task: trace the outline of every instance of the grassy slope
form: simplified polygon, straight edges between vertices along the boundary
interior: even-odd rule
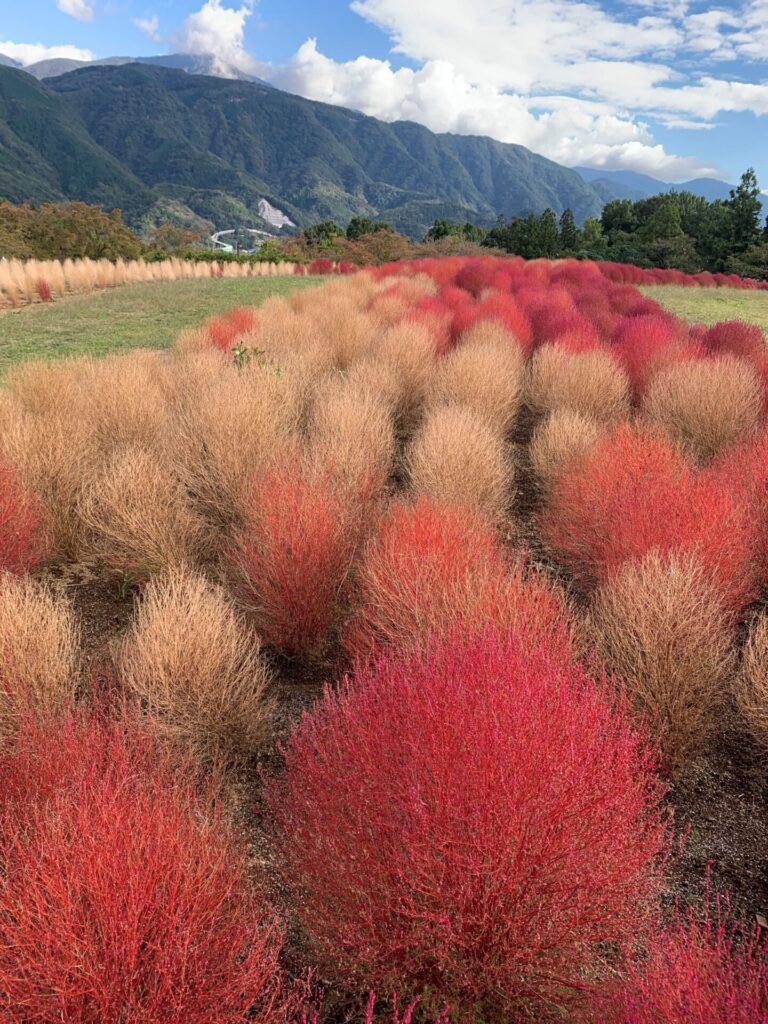
[[[167,348],[181,330],[197,325],[209,315],[243,304],[254,305],[273,295],[285,293],[295,288],[317,285],[323,278],[274,277],[270,278],[191,280],[130,285],[85,296],[75,296],[47,305],[36,305],[0,315],[0,371],[25,359],[50,356],[99,355],[136,347]]]
[[[651,286],[640,288],[642,292],[675,314],[692,322],[714,323],[718,321],[740,319],[758,324],[768,332],[768,292],[748,291],[726,288],[694,288],[682,286]]]

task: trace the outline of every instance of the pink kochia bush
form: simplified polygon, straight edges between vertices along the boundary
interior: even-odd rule
[[[652,551],[697,553],[728,611],[738,614],[758,595],[760,568],[754,556],[759,533],[743,498],[722,485],[713,474],[697,473],[668,441],[650,432],[623,425],[588,452],[573,462],[553,485],[550,500],[540,519],[542,536],[554,554],[573,574],[586,591],[607,581],[625,562],[639,560]]]
[[[237,1024],[253,1007],[260,1024],[283,1024],[286,1018],[277,959],[282,932],[247,879],[247,850],[218,807],[217,785],[201,780],[191,764],[173,760],[140,726],[110,722],[100,717],[71,718],[57,730],[28,721],[21,727],[17,745],[0,756],[0,1017],[6,1024],[91,1024],[123,1021],[133,1024]]]
[[[363,665],[337,692],[327,688],[323,702],[295,728],[286,746],[286,776],[269,784],[267,797],[295,906],[324,969],[343,983],[423,998],[427,1012],[449,1005],[456,1020],[544,1020],[549,1009],[571,1004],[599,978],[608,944],[642,933],[650,903],[657,893],[667,834],[652,752],[633,728],[624,705],[611,703],[604,688],[543,644],[536,649],[488,634],[469,642],[458,636],[439,641],[423,654]]]
[[[239,338],[255,329],[257,318],[257,310],[247,307],[237,307],[217,317],[211,318],[206,325],[211,344],[222,351],[228,353],[235,347]]]
[[[708,906],[703,921],[697,920],[692,912],[677,916],[671,925],[658,927],[651,935],[646,958],[629,962],[626,975],[613,990],[609,989],[602,995],[595,1019],[602,1024],[768,1024],[768,952],[765,941],[754,933],[741,937],[718,905],[713,913]]]

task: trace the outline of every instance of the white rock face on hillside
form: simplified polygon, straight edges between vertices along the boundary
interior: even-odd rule
[[[296,225],[283,212],[269,203],[266,199],[262,198],[259,202],[258,208],[259,216],[273,227],[279,229],[283,227],[293,227]]]

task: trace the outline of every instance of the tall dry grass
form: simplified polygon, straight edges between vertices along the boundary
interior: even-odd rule
[[[657,728],[666,758],[673,771],[680,771],[703,746],[716,721],[716,712],[726,698],[735,668],[733,651],[734,635],[732,619],[728,616],[703,564],[693,555],[682,553],[663,556],[653,551],[640,562],[627,564],[597,592],[589,618],[597,651],[612,671],[625,681],[637,706]]]
[[[501,525],[508,517],[514,494],[514,467],[509,446],[501,432],[480,413],[464,405],[450,404],[430,409],[406,454],[406,466],[412,493],[416,496],[429,498],[440,502],[474,508]]]
[[[120,680],[162,730],[173,739],[193,746],[204,756],[235,760],[251,756],[268,734],[272,708],[267,693],[271,677],[261,654],[259,640],[229,602],[223,590],[197,573],[179,567],[151,579],[136,609],[132,626],[121,644],[116,658]]]
[[[40,281],[45,283],[53,300],[68,294],[81,294],[136,283],[217,277],[257,277],[295,274],[295,264],[287,262],[272,264],[265,263],[195,262],[170,258],[164,261],[154,262],[117,260],[114,264],[108,260],[75,259],[55,260],[0,260],[0,308],[16,308],[22,305],[44,300],[41,294]]]
[[[81,666],[80,627],[71,604],[67,599],[30,578],[5,574],[0,577],[0,650],[3,654],[0,669],[0,748],[14,736],[19,720],[33,714],[47,719],[61,714],[74,700],[80,680]]]
[[[750,364],[745,360],[729,355],[710,360],[697,359],[670,366],[656,375],[649,385],[642,402],[642,414],[652,423],[658,426],[696,462],[704,464],[725,448],[756,431],[760,423],[763,406],[763,385]]]

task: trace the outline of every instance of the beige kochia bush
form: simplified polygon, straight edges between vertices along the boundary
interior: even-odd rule
[[[45,718],[54,717],[64,711],[75,698],[81,675],[81,654],[79,625],[71,604],[66,598],[30,578],[5,574],[0,577],[0,650],[3,654],[0,669],[0,747],[14,736],[19,718],[32,714]]]
[[[406,465],[412,493],[446,503],[474,508],[500,524],[508,516],[514,493],[514,468],[509,449],[502,434],[481,414],[466,406],[454,404],[432,408],[426,415],[422,425],[406,454]]]
[[[432,406],[453,403],[462,404],[483,414],[505,436],[512,429],[520,407],[525,362],[522,350],[510,335],[493,322],[483,322],[461,335],[460,344],[438,363],[430,384],[429,401]]]
[[[638,563],[629,563],[597,592],[590,618],[596,649],[612,672],[624,679],[637,706],[657,727],[665,755],[673,771],[679,770],[701,748],[716,720],[716,710],[726,697],[734,672],[733,627],[702,564],[691,554],[661,556],[654,552]]]
[[[730,355],[725,355],[713,360],[692,360],[671,366],[656,375],[649,386],[642,403],[643,416],[666,432],[668,436],[697,462],[705,463],[724,448],[758,429],[762,412],[763,392],[762,384],[748,362]]]
[[[529,450],[530,462],[545,498],[557,477],[569,468],[575,460],[592,448],[599,438],[605,434],[607,426],[590,417],[563,407],[554,411],[537,426],[531,439]]]
[[[184,490],[171,467],[160,462],[152,453],[134,444],[117,453],[84,492],[80,507],[80,516],[86,530],[81,554],[98,558],[113,569],[128,571],[142,578],[162,569],[193,563],[198,555],[203,537],[202,523],[189,507]]]
[[[233,608],[222,589],[195,572],[176,568],[150,580],[136,609],[133,624],[119,649],[116,660],[121,681],[165,733],[176,740],[195,746],[203,756],[236,759],[252,755],[267,735],[272,709],[267,694],[270,676],[262,656],[258,638]]]
[[[754,620],[750,627],[744,648],[740,675],[736,691],[739,705],[755,737],[764,747],[768,748],[768,614],[764,610]]]
[[[189,357],[180,364],[176,405],[166,440],[169,458],[189,496],[192,509],[206,522],[209,548],[215,549],[226,543],[230,530],[244,522],[254,481],[276,464],[295,441],[302,414],[303,395],[292,374],[267,363],[252,362],[242,370],[231,366],[217,353]]]
[[[568,409],[599,421],[614,422],[627,417],[630,409],[630,385],[626,374],[610,352],[601,350],[572,353],[558,343],[548,343],[538,348],[529,364],[526,385],[526,402],[535,413],[544,414],[561,409]]]
[[[336,374],[317,389],[313,406],[307,439],[309,459],[315,462],[343,488],[349,490],[351,495],[375,495],[381,493],[391,471],[395,453],[395,433],[391,410],[384,399],[357,379],[351,381]]]

